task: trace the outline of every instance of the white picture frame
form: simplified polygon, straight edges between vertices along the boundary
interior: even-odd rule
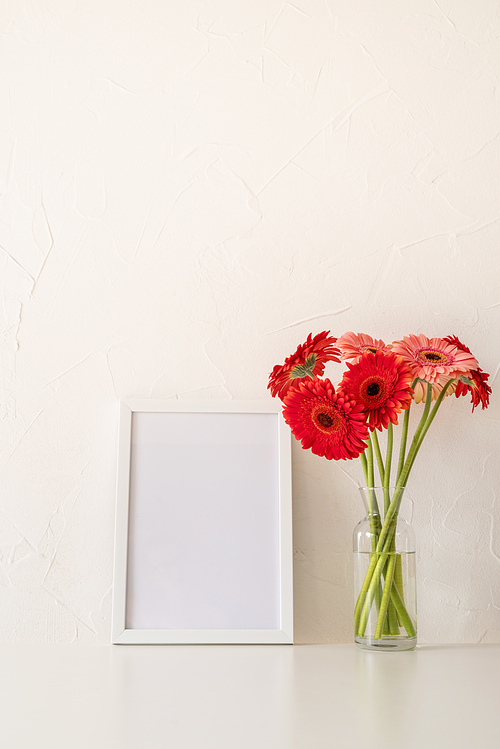
[[[281,414],[281,404],[274,401],[197,401],[121,400],[120,413],[112,626],[112,644],[244,644],[293,644],[291,453],[291,436]]]

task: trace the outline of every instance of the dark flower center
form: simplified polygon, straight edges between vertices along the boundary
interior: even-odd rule
[[[330,415],[326,413],[322,412],[324,413],[319,413],[317,416],[317,420],[323,427],[328,428],[332,426],[334,422]]]
[[[373,347],[366,346],[363,350],[367,352],[376,353],[377,353],[377,349]]]
[[[371,397],[377,396],[380,392],[380,387],[378,383],[374,382],[369,385],[368,386],[366,390],[367,394]]]
[[[432,351],[421,351],[421,358],[430,363],[446,362],[447,360],[445,355],[438,352]]]

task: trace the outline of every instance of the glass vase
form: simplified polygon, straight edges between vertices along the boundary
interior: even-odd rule
[[[375,488],[360,488],[366,515],[355,527],[353,537],[355,601],[355,643],[362,649],[385,651],[413,650],[417,643],[416,595],[416,560],[415,536],[411,525],[403,517],[412,507],[411,499],[404,487]]]

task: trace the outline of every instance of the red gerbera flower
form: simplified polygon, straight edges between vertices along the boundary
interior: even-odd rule
[[[366,424],[366,415],[361,404],[355,402],[350,396],[343,393],[336,393],[330,380],[316,378],[300,382],[297,387],[290,388],[285,397],[283,415],[292,432],[304,449],[311,449],[314,454],[335,460],[356,458],[364,451],[368,437],[368,430]]]
[[[470,370],[464,377],[469,381],[466,382],[460,378],[457,383],[455,391],[456,398],[462,396],[470,392],[471,396],[472,412],[474,412],[475,407],[481,404],[483,410],[488,407],[490,393],[492,392],[491,387],[486,383],[489,378],[489,374],[484,372],[479,366],[477,369]],[[442,339],[455,346],[460,350],[467,353],[471,353],[469,348],[462,343],[455,334]]]
[[[413,393],[411,386],[413,376],[410,367],[404,363],[402,357],[389,352],[378,351],[375,353],[365,352],[356,363],[347,365],[348,369],[339,386],[342,391],[351,395],[357,402],[362,404],[368,415],[368,425],[370,430],[387,428],[389,423],[398,424],[398,413],[410,407]]]
[[[411,367],[414,376],[432,383],[438,383],[441,375],[448,375],[449,379],[456,378],[472,369],[477,369],[478,363],[470,352],[461,351],[454,345],[440,338],[434,338],[430,339],[421,334],[417,336],[412,334],[392,344],[392,350],[403,357],[404,361]]]
[[[274,398],[277,394],[282,401],[290,387],[299,381],[316,376],[321,376],[324,371],[325,363],[330,360],[340,363],[340,352],[334,346],[337,339],[328,335],[330,331],[324,331],[313,337],[310,333],[305,343],[298,346],[296,352],[286,359],[283,365],[275,365],[269,377],[268,388]]]

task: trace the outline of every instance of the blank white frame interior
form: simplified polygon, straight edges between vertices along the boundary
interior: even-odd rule
[[[116,644],[251,643],[293,644],[291,463],[291,436],[276,401],[210,401],[196,402],[147,400],[123,400],[120,405],[120,422],[113,597],[112,642]]]

